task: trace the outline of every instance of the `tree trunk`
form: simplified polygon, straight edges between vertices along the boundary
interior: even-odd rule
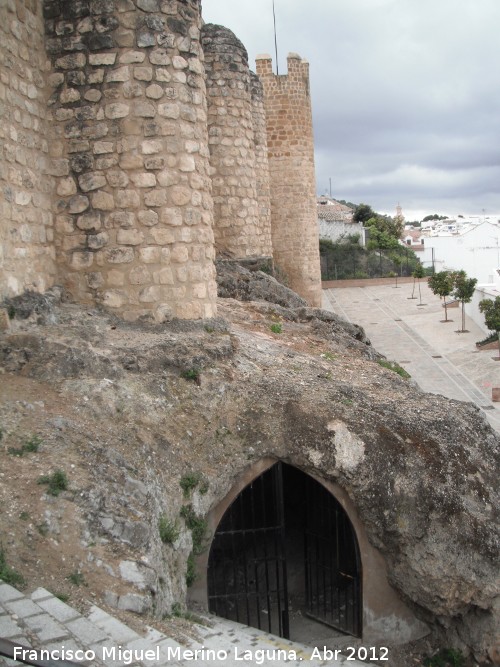
[[[445,322],[449,321],[448,320],[447,315],[447,308],[446,297],[443,297],[444,302],[445,314]]]

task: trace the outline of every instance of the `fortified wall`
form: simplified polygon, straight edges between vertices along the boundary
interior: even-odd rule
[[[269,58],[258,62],[258,77],[249,70],[246,49],[227,28],[202,24],[200,0],[8,0],[0,6],[1,72],[0,102],[5,120],[1,128],[3,144],[0,173],[2,187],[0,281],[2,298],[30,289],[43,291],[57,282],[63,284],[77,302],[103,305],[128,321],[147,316],[160,322],[173,317],[194,319],[216,315],[215,257],[273,259],[293,288],[313,305],[320,305],[319,255],[315,213],[314,161],[307,64],[294,55],[288,59],[289,75],[274,77]]]

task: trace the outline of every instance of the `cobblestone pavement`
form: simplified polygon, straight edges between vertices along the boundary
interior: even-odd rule
[[[411,299],[413,283],[406,283],[397,288],[393,285],[386,285],[324,289],[323,294],[323,307],[336,313],[349,321],[363,326],[374,347],[389,359],[397,362],[409,372],[413,379],[424,391],[463,401],[473,402],[481,408],[493,428],[500,432],[500,404],[492,402],[492,388],[500,386],[500,362],[493,360],[498,354],[495,349],[477,351],[475,343],[485,338],[485,334],[470,318],[466,317],[466,333],[457,333],[461,326],[461,307],[448,308],[449,323],[444,323],[444,311],[441,300],[432,293],[426,284],[421,284],[423,306],[418,298]]]

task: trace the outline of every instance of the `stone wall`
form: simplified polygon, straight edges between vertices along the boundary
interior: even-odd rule
[[[271,203],[270,180],[267,141],[267,129],[264,100],[264,92],[262,84],[256,73],[250,72],[252,103],[252,118],[254,134],[255,169],[258,211],[260,228],[263,236],[263,254],[272,255],[271,218]]]
[[[49,151],[45,77],[48,65],[45,53],[42,9],[37,0],[1,0],[0,8],[0,223],[0,297],[16,295],[27,289],[42,291],[54,284],[56,270],[53,241],[52,193],[54,188],[54,166],[49,159]]]
[[[214,257],[206,117],[206,100],[200,37],[201,18],[199,0],[95,0],[45,1],[47,48],[53,60],[52,118],[55,136],[54,147],[58,167],[56,241],[61,278],[78,302],[100,302],[127,320],[151,314],[157,322],[172,316],[183,318],[212,317],[215,313]]]
[[[321,302],[321,288],[316,206],[316,195],[311,105],[309,89],[309,72],[308,63],[295,54],[288,54],[288,74],[278,76],[273,73],[271,56],[265,55],[257,58],[257,74],[263,83],[267,126],[269,170],[270,170],[272,239],[275,265],[285,273],[289,281],[289,286],[303,297],[312,305],[319,306]]]
[[[205,54],[208,108],[208,126],[214,202],[214,231],[217,252],[224,257],[272,256],[269,216],[260,217],[259,189],[269,185],[261,181],[266,172],[257,177],[256,141],[253,116],[258,123],[259,167],[262,161],[262,145],[265,133],[259,113],[259,97],[249,68],[246,49],[230,30],[218,25],[206,24],[202,31],[202,43]]]
[[[232,32],[217,25],[202,26],[201,0],[4,0],[0,4],[1,59],[0,104],[4,119],[0,132],[3,143],[0,165],[1,199],[0,296],[12,296],[30,288],[42,292],[58,281],[78,303],[102,304],[127,321],[147,316],[158,322],[173,317],[195,319],[216,315],[215,250],[222,256],[242,259],[273,258],[289,279],[290,285],[314,305],[319,305],[320,288],[318,242],[315,221],[309,214],[315,209],[313,144],[307,65],[297,57],[289,58],[289,76],[274,77],[270,59],[258,61],[263,81],[249,70],[246,50]]]

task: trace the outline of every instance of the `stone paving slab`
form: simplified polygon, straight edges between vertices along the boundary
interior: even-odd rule
[[[18,599],[23,599],[25,596],[16,589],[8,584],[0,582],[0,605],[5,602],[7,602]]]
[[[37,616],[31,616],[23,619],[25,626],[37,636],[42,643],[52,642],[65,639],[69,636],[69,632],[63,625],[56,621],[47,613],[41,613]]]
[[[59,622],[64,623],[77,618],[81,616],[79,613],[68,605],[54,596],[47,590],[39,588],[31,596],[32,600],[37,600],[37,606],[48,613]]]
[[[92,606],[88,617],[89,621],[93,623],[107,634],[113,640],[120,644],[127,643],[139,638],[141,636],[129,627],[100,608],[94,605]]]

